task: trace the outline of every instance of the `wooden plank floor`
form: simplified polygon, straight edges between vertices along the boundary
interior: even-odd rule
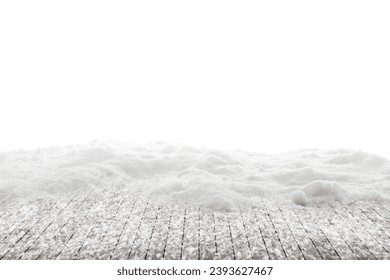
[[[102,191],[63,196],[57,199],[51,198],[26,201],[10,201],[0,205],[0,259],[187,259],[296,259],[301,260],[324,259],[367,259],[371,260],[390,259],[390,208],[387,204],[361,201],[350,205],[339,203],[328,205],[302,207],[285,201],[267,200],[253,202],[250,207],[232,212],[220,212],[161,198],[153,199],[139,190],[133,194],[118,190],[112,191]]]

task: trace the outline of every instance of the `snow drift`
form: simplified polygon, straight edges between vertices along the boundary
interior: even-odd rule
[[[74,192],[80,190],[98,189],[119,186],[130,191],[140,188],[146,193],[158,197],[165,197],[217,209],[233,209],[247,204],[251,201],[265,199],[272,197],[287,199],[293,203],[304,206],[335,201],[352,201],[362,199],[390,200],[390,162],[384,158],[359,151],[343,150],[302,150],[289,153],[270,155],[240,151],[227,152],[204,148],[198,148],[182,145],[174,145],[160,142],[143,145],[131,145],[117,141],[95,142],[84,145],[74,145],[66,147],[44,148],[28,151],[22,150],[4,153],[0,153],[0,200],[16,197],[20,198],[47,195],[57,195],[63,192]]]

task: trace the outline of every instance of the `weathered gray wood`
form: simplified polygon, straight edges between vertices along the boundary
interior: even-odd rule
[[[259,227],[253,209],[249,209],[249,210],[241,212],[243,226],[246,230],[248,236],[247,236],[251,252],[252,259],[270,259],[269,253],[267,249],[266,244],[264,237],[264,229]]]
[[[0,220],[0,242],[2,242],[10,235],[14,234],[14,231],[24,226],[27,220],[37,214],[40,216],[39,208],[42,210],[42,204],[40,207],[35,203],[19,204],[15,203],[14,208],[12,209],[8,209]],[[14,210],[17,209],[17,211]]]
[[[141,189],[135,192],[130,192],[125,188],[113,188],[89,193],[80,193],[74,197],[64,196],[57,198],[36,199],[29,201],[16,201],[0,206],[0,258],[9,259],[185,259],[390,259],[390,212],[385,204],[364,201],[348,204],[340,203],[311,205],[304,207],[286,201],[269,199],[261,201],[253,201],[252,206],[230,212],[213,211],[199,206],[179,203],[164,197],[158,198],[150,197]]]
[[[268,210],[269,216],[271,218],[282,244],[288,259],[292,259],[292,260],[296,259],[300,260],[305,259],[304,254],[303,256],[302,250],[297,242],[293,233],[286,222],[275,201],[267,201],[263,202]]]
[[[311,235],[305,229],[302,222],[291,209],[291,205],[282,205],[276,202],[276,205],[280,213],[282,218],[285,222],[289,230],[294,238],[294,241],[297,245],[299,249],[299,256],[301,253],[304,259],[309,259],[313,260],[318,259],[323,259],[313,240]]]
[[[21,258],[22,259],[38,259],[45,251],[49,253],[48,259],[53,259],[52,253],[59,249],[60,243],[65,243],[66,239],[59,238],[58,234],[62,232],[69,222],[69,221],[73,215],[71,209],[76,209],[75,213],[78,219],[80,216],[78,209],[82,209],[86,203],[89,194],[85,194],[77,196],[70,201],[52,220],[45,230],[34,240],[26,250]]]
[[[103,211],[98,212],[94,218],[93,225],[88,235],[83,244],[79,249],[74,259],[93,259],[94,255],[100,244],[103,238],[108,226],[110,225],[113,218],[117,212],[117,209],[122,205],[123,199],[119,196],[114,195],[111,197],[107,197],[103,204],[106,206]]]
[[[325,215],[331,226],[332,226],[333,230],[337,232],[341,238],[345,243],[353,254],[352,259],[367,259],[367,253],[360,245],[357,241],[358,240],[354,234],[347,225],[340,223],[340,218],[337,212],[331,207],[325,205],[321,207],[325,212]]]
[[[345,218],[345,219],[351,227],[353,231],[359,238],[359,239],[363,241],[366,246],[372,253],[376,259],[383,259],[388,254],[382,246],[375,238],[366,228],[364,223],[356,217],[346,208],[340,202],[336,208],[338,213]]]
[[[59,234],[63,242],[56,252],[49,252],[48,256],[52,255],[58,259],[75,259],[79,251],[88,235],[88,234],[95,224],[96,218],[99,212],[103,212],[106,206],[104,203],[105,199],[103,197],[108,194],[97,195],[92,193],[89,203],[87,203],[88,207],[86,207],[82,214],[82,219],[78,220],[73,217],[71,218],[70,223],[67,224],[67,228],[62,229]],[[79,213],[75,213],[75,215],[80,215]],[[41,258],[45,258],[44,254]]]
[[[375,225],[377,229],[378,229],[385,235],[384,238],[386,239],[390,239],[390,228],[389,221],[385,220],[382,216],[366,203],[355,203],[356,207],[358,207],[363,214]]]
[[[158,220],[157,218],[146,255],[146,259],[157,260],[162,259],[164,256],[165,249],[167,245],[170,230],[172,215],[172,205],[163,202],[159,202],[159,207],[160,207]]]
[[[255,204],[253,204],[254,213],[256,221],[259,229],[262,230],[264,239],[266,246],[270,259],[276,259],[280,260],[287,259],[287,255],[283,246],[276,228],[270,216],[268,211],[262,202],[258,202]]]
[[[231,259],[236,259],[235,251],[231,229],[228,217],[226,213],[220,212],[214,212],[216,231],[215,229],[217,247],[217,251],[216,258],[224,260]]]
[[[95,255],[92,259],[110,259],[112,254],[115,249],[117,240],[119,239],[124,225],[127,220],[129,215],[128,212],[132,207],[136,200],[135,193],[133,196],[129,196],[125,197],[123,203],[117,211],[116,215],[115,215],[111,224],[107,230],[101,243],[96,251]]]
[[[154,231],[156,222],[159,217],[160,211],[161,208],[152,201],[149,201],[149,206],[145,212],[140,225],[138,229],[132,245],[128,255],[128,259],[146,259],[149,245],[153,236]]]
[[[199,239],[200,245],[200,259],[205,260],[209,260],[216,259],[216,255],[218,251],[216,236],[216,228],[215,224],[214,213],[207,209],[203,209],[205,210],[199,209],[200,229],[200,241]]]
[[[15,208],[18,209],[20,204],[22,206],[26,204],[24,203],[23,203],[17,200],[18,199],[14,199],[11,201],[5,201],[1,207],[0,205],[0,227],[8,221],[9,221],[9,215],[15,214]]]
[[[383,205],[377,203],[373,203],[368,206],[377,216],[378,217],[377,222],[381,227],[386,229],[388,234],[390,228],[390,212],[386,211],[388,210],[384,208]]]
[[[353,204],[348,207],[348,211],[355,217],[358,219],[360,224],[364,224],[364,228],[373,236],[378,243],[380,243],[383,248],[386,252],[386,254],[389,254],[390,250],[390,245],[389,238],[383,230],[382,228],[377,225],[365,214],[362,211],[359,206]]]
[[[316,220],[322,230],[332,244],[333,247],[337,252],[341,259],[346,260],[353,260],[357,258],[354,252],[346,241],[343,237],[334,226],[335,226],[332,220],[333,212],[330,212],[328,208],[321,207],[312,207],[312,212],[311,210],[312,215]]]
[[[17,259],[22,257],[23,255],[29,248],[40,236],[50,225],[56,216],[60,214],[64,207],[73,201],[73,199],[65,199],[59,201],[53,205],[49,206],[49,208],[41,215],[36,217],[32,217],[28,219],[25,225],[27,227],[20,229],[17,235],[14,235],[12,239],[11,237],[8,241],[9,250],[3,255],[5,259]]]
[[[40,252],[38,259],[55,259],[59,256],[66,246],[67,246],[71,243],[69,242],[77,231],[80,225],[84,224],[86,218],[94,207],[97,199],[101,198],[92,193],[85,197],[82,203],[69,209],[66,221],[57,231],[49,244],[48,248]]]
[[[235,258],[239,260],[248,260],[252,259],[250,243],[249,242],[248,234],[247,230],[244,226],[243,222],[243,218],[240,212],[233,212],[228,215],[228,220],[229,224],[235,251]]]
[[[164,254],[164,259],[171,260],[176,260],[180,259],[182,250],[183,240],[183,232],[185,228],[185,218],[186,210],[185,205],[178,203],[174,203],[173,205],[171,222],[170,227],[167,243]]]
[[[184,230],[183,243],[181,255],[184,260],[190,259],[195,260],[200,258],[199,253],[200,255],[200,230],[199,209],[196,207],[187,205],[186,207],[185,226]]]
[[[148,203],[140,198],[138,198],[133,205],[128,217],[121,232],[120,236],[117,241],[114,251],[111,256],[111,259],[122,260],[127,259],[129,254],[131,250],[132,245],[137,233],[137,231],[141,224],[143,216],[148,207]]]
[[[331,243],[317,222],[317,221],[310,213],[311,209],[297,205],[291,208],[297,217],[301,222],[307,233],[308,233],[316,248],[320,254],[322,259],[333,260],[341,259],[340,257]]]
[[[333,224],[335,224],[338,231],[342,233],[344,239],[347,240],[351,248],[355,253],[358,259],[368,260],[366,259],[377,259],[371,252],[369,248],[364,244],[362,239],[359,237],[351,226],[349,221],[344,218],[346,217],[340,214],[337,206],[329,205],[329,207],[333,210],[336,215],[332,217]]]

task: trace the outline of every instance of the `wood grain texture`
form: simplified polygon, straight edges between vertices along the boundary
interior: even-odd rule
[[[376,202],[362,201],[351,204],[338,203],[304,207],[292,204],[286,201],[266,200],[253,201],[248,207],[231,212],[216,211],[163,198],[150,197],[141,190],[129,193],[122,190],[109,190],[78,194],[73,196],[65,195],[56,199],[50,198],[27,201],[13,201],[0,205],[0,259],[145,259],[150,260],[157,259],[229,259],[296,259],[300,260],[363,259],[373,260],[380,259],[390,259],[390,213],[388,205]]]

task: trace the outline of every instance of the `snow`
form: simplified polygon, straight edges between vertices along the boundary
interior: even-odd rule
[[[292,195],[292,202],[298,205],[305,206],[307,205],[307,200],[305,192],[301,190],[297,190],[293,192],[292,191],[291,197]]]
[[[298,205],[307,206],[338,201],[375,200],[390,200],[390,164],[387,159],[360,151],[342,149],[326,150],[304,150],[272,155],[240,151],[225,151],[159,142],[144,144],[129,144],[118,141],[99,142],[95,141],[84,145],[73,145],[65,147],[42,148],[34,150],[23,150],[0,153],[0,201],[14,197],[22,198],[34,196],[57,195],[63,192],[74,192],[80,190],[99,189],[120,184],[133,191],[141,187],[145,192],[153,196],[164,196],[184,202],[198,204],[215,209],[228,210],[247,205],[253,200],[280,197]]]
[[[316,200],[331,201],[342,201],[345,196],[346,196],[345,192],[339,183],[334,181],[316,180],[302,186],[301,190],[305,196],[304,201],[313,200],[318,199]]]

